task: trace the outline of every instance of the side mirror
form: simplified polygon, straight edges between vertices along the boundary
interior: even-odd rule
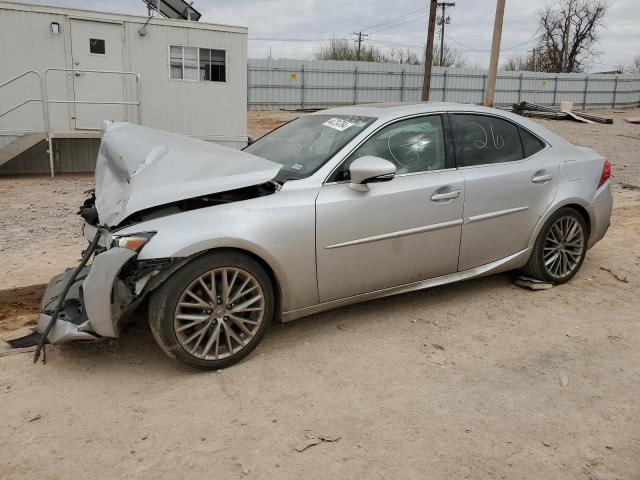
[[[396,166],[388,160],[373,156],[363,156],[353,161],[349,167],[351,180],[349,187],[354,190],[359,191],[368,191],[367,183],[389,181],[394,178],[396,171]]]

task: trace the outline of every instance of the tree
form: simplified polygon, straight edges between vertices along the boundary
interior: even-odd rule
[[[627,73],[636,74],[640,74],[640,55],[636,55],[629,66],[624,69],[624,72]]]
[[[319,60],[340,60],[355,61],[358,57],[357,46],[347,39],[331,38],[328,43],[321,45],[319,49],[314,53],[315,58]],[[361,61],[374,62],[385,62],[389,60],[380,49],[363,43],[361,46],[359,58]]]
[[[433,65],[436,66],[446,67],[463,68],[465,67],[467,63],[462,52],[454,48],[450,47],[446,44],[444,44],[443,53],[444,51],[442,65],[440,65],[440,49],[438,45],[434,47],[433,61]]]
[[[524,55],[515,55],[508,58],[501,67],[502,70],[511,71],[544,71],[544,66],[540,55],[535,48],[533,51]]]
[[[359,57],[361,61],[376,62],[382,62],[415,65],[423,64],[425,60],[409,48],[404,49],[393,47],[386,52],[376,47],[363,43],[361,49]],[[321,45],[319,49],[314,53],[314,57],[319,60],[340,60],[355,61],[358,57],[357,48],[357,44],[351,42],[347,39],[333,38],[325,44]],[[443,66],[448,67],[463,68],[466,64],[466,60],[461,51],[451,48],[445,44],[444,51]],[[433,65],[438,66],[440,54],[439,53],[439,48],[435,47]]]
[[[583,71],[585,61],[599,53],[596,48],[602,23],[607,9],[607,0],[562,0],[554,6],[547,7],[540,12],[539,25],[540,40],[537,49],[539,53],[539,61],[543,72],[579,72]]]
[[[394,63],[414,65],[418,65],[423,63],[423,61],[415,52],[408,48],[403,50],[393,47],[387,56],[387,61]]]

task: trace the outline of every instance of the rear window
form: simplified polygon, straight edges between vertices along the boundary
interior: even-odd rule
[[[538,138],[534,135],[527,131],[522,128],[519,128],[525,158],[531,156],[540,151],[545,147],[545,143]]]
[[[505,120],[490,116],[466,114],[455,114],[456,122],[462,146],[464,161],[464,166],[472,166],[507,162],[520,160],[524,158],[522,146],[517,126]]]

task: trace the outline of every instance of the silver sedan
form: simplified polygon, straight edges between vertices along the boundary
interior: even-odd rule
[[[578,272],[588,249],[602,238],[609,227],[612,204],[609,161],[589,149],[574,146],[536,123],[504,111],[469,105],[439,103],[361,105],[321,111],[293,120],[252,143],[242,152],[137,125],[105,122],[97,164],[95,194],[81,207],[84,234],[90,244],[79,267],[52,278],[43,300],[39,330],[51,342],[119,336],[135,308],[147,305],[151,330],[160,347],[176,361],[196,368],[217,369],[232,365],[255,348],[273,321],[287,321],[344,305],[519,268],[530,276],[560,285]]]

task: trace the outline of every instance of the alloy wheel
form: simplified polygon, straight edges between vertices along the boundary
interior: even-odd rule
[[[574,216],[563,216],[558,219],[550,228],[544,241],[543,254],[544,265],[548,273],[553,277],[561,279],[571,274],[579,265],[584,252],[585,244],[585,237],[582,225]]]
[[[192,281],[180,296],[174,315],[174,328],[177,340],[184,349],[196,358],[207,360],[219,360],[224,359],[242,350],[254,337],[263,321],[265,310],[265,299],[261,285],[253,275],[241,268],[222,267],[205,272]]]

